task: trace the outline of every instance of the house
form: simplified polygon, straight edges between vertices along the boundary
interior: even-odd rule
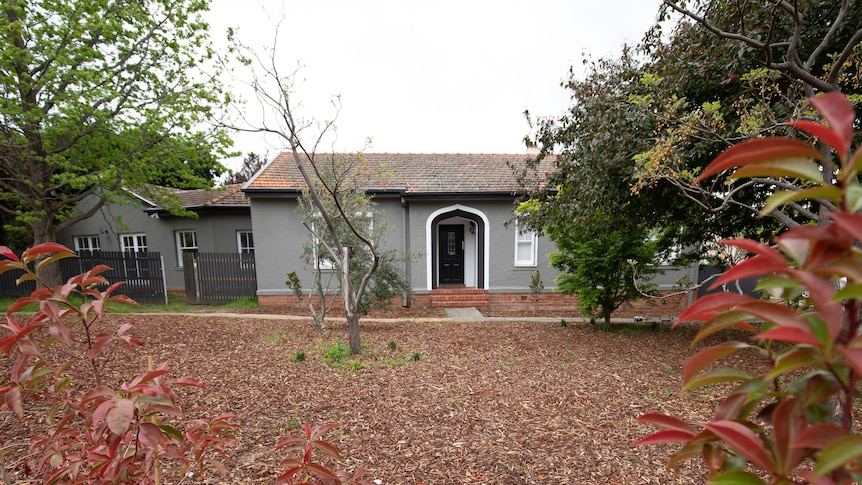
[[[123,200],[106,204],[93,216],[61,232],[58,242],[78,251],[159,252],[163,259],[166,286],[169,292],[182,292],[185,288],[182,256],[184,252],[234,252],[245,253],[254,252],[254,239],[252,231],[249,202],[243,193],[239,184],[213,189],[185,190],[150,186],[147,191],[127,191],[127,197]],[[170,210],[157,202],[157,192],[177,196],[180,208],[196,213],[198,217],[184,217],[172,215]],[[94,202],[85,200],[84,207]]]
[[[558,271],[549,266],[547,254],[555,250],[553,243],[545,237],[521,229],[513,218],[513,210],[519,188],[510,164],[523,164],[526,155],[476,154],[405,154],[369,153],[362,155],[362,162],[382,169],[386,178],[365,188],[379,210],[386,214],[393,228],[385,243],[402,255],[418,253],[420,258],[404,262],[404,270],[414,293],[409,304],[421,306],[472,306],[503,310],[533,305],[530,287],[534,273],[538,270],[545,289],[539,305],[575,308],[576,299],[552,291]],[[258,297],[260,305],[286,305],[296,300],[285,282],[287,272],[295,271],[308,292],[314,269],[303,262],[301,255],[309,234],[296,207],[305,184],[290,151],[277,156],[244,185],[243,190],[250,201],[256,246]]]

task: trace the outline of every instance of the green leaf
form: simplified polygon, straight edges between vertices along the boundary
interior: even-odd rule
[[[747,381],[753,377],[749,374],[741,370],[730,368],[723,368],[707,373],[698,375],[686,382],[683,388],[686,391],[705,386],[721,383],[743,381]]]
[[[731,178],[776,177],[780,177],[797,178],[810,181],[817,183],[823,183],[822,173],[819,165],[808,158],[785,158],[751,163],[738,169],[732,174]]]
[[[858,436],[849,436],[832,443],[823,450],[818,458],[814,476],[820,477],[824,476],[852,461],[862,458],[862,437]]]
[[[733,310],[729,310],[721,313],[702,325],[697,335],[692,340],[692,345],[696,344],[708,336],[730,327],[738,328],[749,332],[753,334],[758,332],[755,328],[746,321],[753,317],[747,313]]]
[[[171,437],[176,440],[181,441],[183,440],[183,436],[182,431],[172,426],[165,424],[159,424],[158,426],[166,435]]]
[[[802,348],[795,348],[787,352],[778,356],[772,370],[764,378],[768,380],[773,380],[778,377],[789,372],[799,369],[812,366],[816,364],[817,360],[809,349]]]
[[[850,212],[855,213],[862,210],[862,186],[858,182],[854,180],[847,185],[845,189],[845,198]],[[862,160],[862,149],[860,149],[858,157]]]
[[[737,470],[732,470],[734,471],[725,472],[708,479],[706,483],[710,485],[763,485],[766,483],[756,475],[747,471]]]
[[[826,199],[835,202],[839,202],[842,194],[839,188],[832,186],[816,186],[798,191],[780,191],[769,197],[766,204],[760,212],[760,216],[766,216],[771,212],[789,203],[801,200],[822,199]]]

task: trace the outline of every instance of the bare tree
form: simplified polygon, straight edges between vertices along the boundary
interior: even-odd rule
[[[241,61],[251,72],[252,80],[250,84],[256,100],[265,113],[262,121],[258,123],[243,119],[247,127],[233,127],[242,131],[265,133],[276,135],[286,144],[307,187],[307,194],[318,214],[323,226],[315,230],[325,232],[327,242],[324,246],[331,260],[340,272],[342,297],[348,331],[348,342],[351,353],[358,354],[361,349],[359,322],[361,298],[380,262],[380,256],[374,243],[354,222],[350,209],[342,205],[342,191],[351,189],[341,183],[351,175],[350,171],[344,172],[333,181],[322,175],[322,161],[318,159],[317,150],[327,134],[335,130],[335,120],[340,109],[340,101],[337,96],[333,102],[336,116],[330,121],[315,123],[296,117],[293,101],[294,85],[297,69],[284,74],[277,62],[276,49],[278,37],[277,28],[272,48],[267,48],[264,56],[232,37],[233,46]],[[367,252],[370,262],[361,278],[354,284],[350,271],[350,251],[361,249],[348,247],[337,227],[346,228],[352,239],[359,242]],[[305,136],[313,126],[317,128],[313,136]]]

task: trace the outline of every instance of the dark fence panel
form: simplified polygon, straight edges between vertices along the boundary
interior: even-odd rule
[[[739,281],[738,288],[736,283],[728,283],[725,288],[720,287],[713,289],[709,288],[718,278],[723,271],[713,266],[701,266],[699,270],[698,283],[702,285],[698,290],[698,298],[711,294],[725,292],[740,293],[740,289],[743,294],[757,298],[761,297],[761,292],[755,289],[760,278],[747,278]]]
[[[99,251],[93,252],[81,251],[76,258],[67,258],[60,261],[64,280],[81,273],[87,271],[100,264],[113,268],[100,274],[112,284],[119,282],[125,282],[115,292],[129,297],[139,303],[154,304],[166,304],[166,293],[162,258],[159,252],[136,253],[113,251]]]
[[[187,297],[187,301],[205,304],[220,304],[238,300],[244,298],[255,298],[257,287],[254,253],[185,253],[184,258],[184,266]]]
[[[25,273],[20,270],[11,270],[0,275],[0,297],[5,298],[19,298],[24,296],[28,296],[35,290],[36,286],[35,281],[30,281],[22,282],[19,286],[15,281]],[[14,251],[19,258],[23,253],[23,251]],[[33,265],[30,265],[32,270]]]

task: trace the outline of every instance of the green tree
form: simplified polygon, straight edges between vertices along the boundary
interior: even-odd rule
[[[862,91],[862,29],[862,3],[858,0],[796,2],[735,2],[724,0],[681,2],[665,0],[665,7],[683,15],[668,36],[659,35],[660,29],[653,30],[642,45],[647,59],[644,70],[649,73],[650,92],[634,100],[645,110],[655,114],[657,122],[652,145],[637,157],[636,189],[662,181],[676,186],[679,193],[699,205],[708,217],[720,217],[726,211],[751,220],[763,208],[770,194],[780,190],[800,191],[803,187],[798,178],[763,176],[750,179],[734,179],[727,174],[701,186],[693,181],[713,157],[733,144],[749,139],[770,135],[792,135],[795,131],[782,123],[785,119],[812,116],[813,110],[804,97],[839,89],[857,100]],[[784,229],[812,222],[823,224],[826,210],[836,210],[828,198],[814,198],[772,207],[762,228],[754,227],[755,233],[739,234],[725,231],[724,236],[739,235],[765,241]],[[821,170],[835,174],[836,167],[826,160]]]
[[[59,231],[97,212],[104,201],[118,195],[123,187],[141,187],[149,183],[167,184],[183,188],[212,186],[212,177],[224,171],[218,160],[230,142],[222,130],[203,128],[226,99],[217,80],[206,72],[213,53],[208,40],[208,26],[201,18],[209,3],[201,0],[91,0],[72,2],[49,0],[9,0],[0,9],[0,90],[4,101],[0,107],[0,210],[14,218],[14,224],[29,226],[35,243],[55,240]],[[94,195],[99,200],[85,212],[77,210],[77,202]]]
[[[549,255],[550,264],[563,272],[556,278],[557,289],[564,293],[577,295],[579,308],[588,315],[601,317],[606,327],[610,324],[612,313],[623,303],[641,298],[652,286],[638,281],[638,277],[647,277],[656,273],[657,267],[653,264],[656,256],[656,241],[650,241],[647,231],[642,227],[629,226],[600,230],[592,234],[578,237],[568,233],[562,234],[550,233],[557,246],[557,251]]]
[[[589,314],[599,314],[609,323],[610,314],[624,302],[642,297],[636,286],[634,269],[642,278],[654,274],[658,257],[674,249],[682,231],[692,229],[691,224],[684,224],[692,208],[677,204],[679,198],[667,197],[670,188],[667,184],[655,185],[637,196],[631,194],[632,158],[649,144],[644,134],[652,130],[653,118],[630,102],[629,97],[643,89],[640,81],[644,73],[632,51],[627,49],[619,59],[602,59],[591,64],[587,79],[579,80],[572,71],[565,87],[571,92],[572,104],[561,117],[535,120],[535,132],[526,142],[540,150],[538,156],[527,164],[527,169],[517,173],[525,189],[524,200],[515,210],[519,223],[548,234],[558,251],[551,255],[551,264],[564,272],[558,279],[558,289],[578,294],[580,307]]]

